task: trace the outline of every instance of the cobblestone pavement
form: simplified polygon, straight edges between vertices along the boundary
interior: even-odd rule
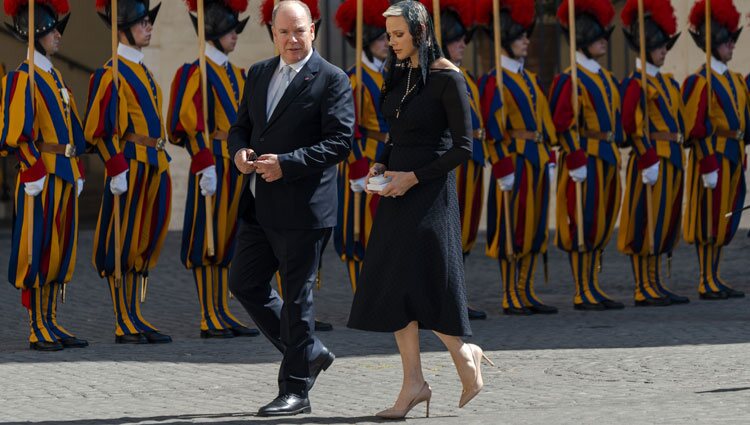
[[[661,308],[632,308],[631,267],[612,242],[605,254],[602,287],[629,306],[624,311],[580,312],[572,310],[572,280],[565,255],[554,249],[550,254],[550,283],[545,285],[538,268],[538,294],[546,301],[562,308],[557,316],[507,317],[499,313],[499,273],[495,261],[484,256],[481,242],[467,261],[467,283],[472,304],[489,312],[489,319],[473,323],[473,341],[483,347],[497,367],[483,366],[485,390],[464,409],[456,408],[461,387],[450,359],[435,336],[423,332],[423,368],[433,391],[430,422],[423,422],[424,405],[416,407],[407,423],[520,424],[750,423],[750,299],[711,302],[696,300],[697,264],[694,249],[683,244],[675,254],[670,285],[677,292],[692,296],[690,305]],[[200,340],[196,293],[191,275],[179,263],[179,233],[170,233],[159,265],[152,273],[149,296],[143,307],[145,317],[176,339],[171,345],[122,346],[114,344],[112,309],[104,281],[97,277],[90,263],[92,232],[81,233],[78,266],[65,303],[60,309],[60,322],[80,337],[90,340],[90,348],[38,354],[27,349],[28,325],[18,292],[7,284],[0,284],[0,423],[29,422],[43,424],[154,424],[187,423],[346,424],[379,422],[372,414],[392,404],[400,386],[400,362],[392,336],[348,330],[345,325],[352,296],[343,266],[331,248],[326,252],[322,289],[316,292],[317,317],[333,323],[335,330],[320,337],[338,357],[332,368],[322,373],[311,396],[314,414],[280,419],[257,418],[253,412],[274,397],[279,354],[263,339]],[[722,275],[738,289],[750,291],[750,241],[742,231],[727,250]],[[0,233],[0,276],[7,276],[8,233]],[[250,321],[238,303],[232,300],[233,312]]]

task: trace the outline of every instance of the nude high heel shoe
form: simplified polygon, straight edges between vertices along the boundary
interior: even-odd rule
[[[432,394],[431,389],[427,382],[424,383],[418,394],[412,400],[405,409],[398,410],[392,407],[377,413],[375,416],[386,419],[403,419],[418,403],[426,402],[426,417],[429,417],[429,409],[431,396]]]
[[[475,370],[475,375],[469,386],[464,385],[459,402],[459,408],[463,407],[475,397],[483,388],[483,379],[481,373],[481,362],[483,359],[494,367],[494,363],[484,355],[483,350],[479,347],[473,344],[467,344],[470,350]],[[461,382],[465,382],[463,378]]]

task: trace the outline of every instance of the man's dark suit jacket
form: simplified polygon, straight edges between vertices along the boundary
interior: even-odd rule
[[[314,229],[335,227],[337,212],[337,164],[347,157],[351,147],[355,117],[351,86],[347,75],[340,69],[329,63],[314,50],[310,59],[294,78],[268,120],[266,118],[266,107],[269,84],[279,65],[279,56],[257,63],[249,69],[236,124],[231,127],[228,138],[229,152],[232,158],[242,148],[252,148],[258,155],[277,154],[283,174],[283,178],[269,184],[258,175],[256,179],[255,199],[250,191],[246,177],[239,207],[239,216],[247,219],[254,209],[256,219],[261,226],[292,229]]]

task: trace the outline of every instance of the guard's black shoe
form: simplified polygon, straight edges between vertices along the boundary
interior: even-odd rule
[[[259,409],[258,416],[266,417],[271,416],[288,416],[306,413],[311,413],[311,408],[309,398],[305,398],[292,394],[282,394],[268,404]]]
[[[487,318],[487,314],[483,311],[477,310],[475,310],[470,307],[468,307],[468,316],[469,320],[484,320]]]
[[[671,300],[667,297],[661,297],[659,298],[647,298],[643,300],[636,300],[633,304],[637,307],[650,307],[667,306],[671,305]]]
[[[314,385],[317,378],[321,371],[327,370],[331,365],[335,359],[335,355],[326,348],[323,348],[321,353],[315,359],[311,361],[309,367],[310,373],[310,377],[308,380],[307,388],[308,392],[312,389]]]
[[[688,297],[675,294],[671,293],[667,294],[667,296],[668,300],[670,300],[671,304],[685,304],[690,303],[690,299]]]
[[[333,326],[329,323],[316,320],[315,323],[315,331],[318,332],[324,332],[331,331],[333,330]]]
[[[74,337],[60,338],[60,342],[64,348],[81,348],[86,347],[89,345],[88,341]]]
[[[576,310],[587,311],[602,311],[607,309],[603,304],[599,303],[581,302],[583,303],[575,303],[574,305],[574,309]]]
[[[503,310],[503,314],[506,315],[529,316],[535,314],[529,309],[524,307],[518,308],[514,307],[510,307],[508,308],[504,308]]]
[[[542,304],[540,305],[534,305],[527,308],[532,311],[535,314],[554,314],[558,313],[558,311],[557,307]]]
[[[63,345],[56,341],[50,341],[52,342],[44,341],[39,341],[37,342],[30,343],[30,349],[38,351],[59,351],[64,349]]]
[[[214,339],[212,338],[220,339],[233,338],[235,335],[231,330],[227,329],[210,329],[206,330],[200,330],[200,337],[203,339]]]
[[[729,294],[727,292],[723,291],[717,291],[715,292],[711,291],[713,292],[709,292],[701,293],[699,294],[699,298],[703,300],[724,300],[729,298]]]
[[[606,299],[600,302],[607,310],[611,309],[615,310],[620,309],[624,309],[624,304],[620,302],[612,300]]]
[[[259,335],[261,333],[256,329],[254,329],[243,326],[236,326],[229,329],[235,337],[254,337]]]
[[[737,290],[730,288],[725,288],[724,290],[728,295],[729,298],[744,298],[746,294],[742,291]]]
[[[137,333],[139,334],[128,334],[120,336],[116,336],[115,342],[118,344],[146,344],[149,342],[143,334]]]
[[[152,331],[148,332],[144,332],[143,334],[147,340],[148,343],[153,344],[168,343],[172,342],[172,338],[169,335],[163,334],[157,331]]]

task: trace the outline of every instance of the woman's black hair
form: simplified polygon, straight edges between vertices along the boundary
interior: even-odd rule
[[[387,17],[392,16],[401,16],[406,20],[409,32],[412,36],[414,45],[418,50],[420,68],[422,76],[420,85],[413,93],[410,98],[420,90],[426,84],[429,77],[430,67],[436,60],[443,57],[442,49],[437,41],[431,17],[424,6],[417,0],[404,0],[394,4],[383,14]],[[405,69],[411,66],[409,58],[399,60],[391,47],[384,66],[384,83],[382,89],[381,103],[395,83],[394,76],[399,69]]]

